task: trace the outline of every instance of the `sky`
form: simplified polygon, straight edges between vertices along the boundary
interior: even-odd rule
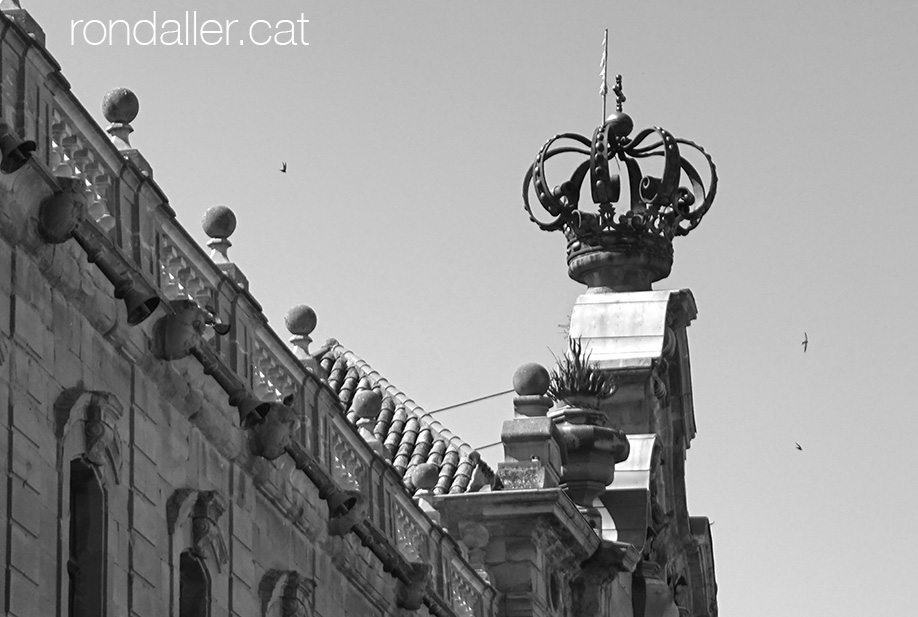
[[[426,1],[163,0],[153,4],[103,0],[60,3],[21,0],[46,31],[48,47],[87,109],[102,123],[98,102],[113,87],[129,87],[141,101],[131,141],[149,160],[179,219],[203,243],[200,219],[210,205],[228,205],[239,219],[229,256],[243,269],[272,326],[286,337],[282,316],[293,304],[308,303],[318,314],[317,343],[335,336],[428,411],[507,389],[517,366],[534,360],[548,366],[564,346],[563,325],[582,286],[567,278],[563,235],[542,232],[527,220],[519,195],[523,176],[546,138],[566,130],[590,135],[603,117],[598,75],[603,28],[609,28],[610,72],[624,74],[625,108],[639,128],[658,125],[703,145],[716,162],[721,184],[712,209],[690,236],[676,239],[674,272],[656,288],[691,288],[700,313],[689,329],[697,434],[686,461],[689,512],[712,518],[720,614],[749,617],[918,613],[913,587],[918,416],[910,384],[918,373],[914,230],[918,224],[914,195],[918,42],[918,3],[814,0],[810,2]],[[199,19],[237,20],[229,44],[170,46],[88,42],[74,20],[153,19],[160,23],[196,11]],[[442,413],[440,419],[475,447],[498,441],[501,422],[512,417],[512,397],[508,395]],[[493,465],[501,458],[499,447],[484,451]]]

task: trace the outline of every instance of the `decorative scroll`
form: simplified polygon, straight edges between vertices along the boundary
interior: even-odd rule
[[[557,135],[546,142],[525,177],[523,187],[524,208],[533,222],[546,232],[564,228],[569,238],[579,239],[612,231],[634,234],[660,235],[670,241],[675,236],[685,235],[695,228],[710,207],[716,194],[717,178],[715,164],[703,148],[691,141],[677,138],[661,127],[646,128],[630,138],[633,122],[627,114],[616,112],[595,131],[591,140],[582,135],[571,133]],[[552,189],[545,173],[546,162],[556,155],[579,154],[583,159],[568,180]],[[706,190],[702,177],[692,164],[680,154],[680,146],[693,150],[700,154],[707,166],[710,185]],[[600,209],[597,215],[579,209],[581,187],[588,179],[593,203]],[[662,159],[663,169],[660,177],[642,173],[639,161],[655,157]],[[615,203],[619,201],[623,174],[630,188],[630,205],[616,217]],[[534,189],[538,202],[552,218],[547,221],[539,220],[532,212],[529,199],[530,184]],[[684,177],[690,187],[680,185]]]
[[[52,109],[50,166],[54,175],[59,176],[77,178],[85,188],[89,205],[88,212],[90,216],[104,231],[109,232],[114,228],[116,221],[112,215],[113,183],[113,176],[101,160],[101,156],[94,150],[69,121],[58,109]]]

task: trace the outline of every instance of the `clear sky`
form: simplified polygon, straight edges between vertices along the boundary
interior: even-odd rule
[[[659,287],[693,289],[700,315],[689,331],[698,433],[687,459],[689,511],[712,518],[721,614],[751,617],[918,615],[918,596],[913,592],[918,420],[911,385],[918,375],[914,230],[918,76],[918,4],[911,2],[763,2],[361,1],[230,0],[22,2],[42,26],[73,90],[101,123],[98,103],[109,88],[129,86],[141,100],[132,143],[146,155],[180,219],[203,243],[199,220],[210,205],[230,205],[240,222],[229,254],[244,270],[272,325],[285,335],[282,316],[291,305],[308,302],[318,313],[317,342],[335,336],[428,410],[509,388],[513,370],[528,360],[547,364],[564,347],[561,327],[582,287],[567,278],[562,235],[540,232],[521,211],[521,177],[547,137],[566,130],[589,134],[601,119],[598,72],[603,28],[610,28],[610,71],[624,74],[625,106],[638,128],[657,124],[703,145],[717,162],[722,184],[713,208],[692,235],[676,240],[674,274]],[[159,22],[197,11],[199,19],[238,20],[229,46],[91,45],[71,33],[71,20],[151,19],[155,10]],[[499,439],[500,423],[513,415],[510,395],[442,414],[441,419],[475,447]],[[305,45],[237,44],[256,20],[297,22],[303,14]],[[262,42],[268,29],[259,21],[253,34]],[[800,343],[806,330],[811,345],[804,355]],[[496,463],[498,448],[485,452]]]

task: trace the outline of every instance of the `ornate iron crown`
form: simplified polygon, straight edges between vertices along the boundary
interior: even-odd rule
[[[568,258],[572,277],[593,286],[591,282],[584,280],[575,262],[578,254],[591,253],[591,262],[596,263],[598,250],[619,255],[651,252],[659,255],[650,280],[658,280],[668,275],[672,260],[671,239],[687,234],[696,227],[713,202],[717,186],[716,168],[710,156],[694,142],[676,137],[661,127],[646,128],[629,138],[634,125],[631,117],[619,110],[609,115],[605,123],[594,131],[592,140],[577,133],[565,133],[554,136],[546,142],[526,174],[523,185],[524,208],[533,222],[546,231],[563,230],[568,239]],[[558,155],[570,153],[588,156],[575,169],[569,180],[551,188],[546,177],[545,162]],[[710,185],[706,191],[702,177],[694,165],[680,154],[680,146],[688,146],[701,154],[709,167]],[[579,208],[582,184],[589,176],[591,197],[599,212],[583,212]],[[639,160],[662,157],[662,172],[659,177],[642,173]],[[622,168],[627,179],[631,203],[627,210],[617,214],[615,204],[621,198]],[[550,216],[550,220],[541,220],[534,215],[530,203],[530,185],[542,207]],[[625,262],[606,254],[603,267],[612,267],[616,261],[634,268],[634,259],[628,258]],[[683,174],[691,188],[681,185]]]
[[[565,133],[554,136],[545,143],[525,177],[523,188],[524,207],[533,222],[546,232],[561,229],[566,225],[573,230],[589,228],[627,232],[660,234],[668,239],[686,234],[697,226],[714,199],[717,183],[716,168],[710,156],[694,142],[676,137],[661,127],[646,128],[630,139],[633,122],[627,114],[618,111],[612,113],[603,125],[595,130],[591,140],[577,133]],[[569,180],[551,189],[545,175],[545,162],[561,153],[580,153],[590,157],[578,166]],[[620,214],[616,220],[614,203],[619,201],[622,181],[620,174],[610,171],[615,159],[624,163],[631,192],[631,205],[628,212]],[[693,165],[680,155],[679,144],[693,148],[702,154],[709,165],[711,177],[710,187],[706,192],[700,175]],[[592,201],[599,206],[599,214],[581,212],[578,208],[581,186],[589,173]],[[642,175],[638,159],[663,156],[663,172],[661,177]],[[547,222],[540,221],[532,212],[529,199],[529,183],[535,188],[539,203],[554,218]],[[692,188],[680,186],[681,172],[685,172]],[[563,140],[571,140],[585,147],[557,144]],[[644,145],[653,134],[659,135],[659,141]]]

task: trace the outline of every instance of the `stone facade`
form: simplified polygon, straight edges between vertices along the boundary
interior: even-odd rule
[[[549,419],[545,388],[528,376],[517,385],[519,419],[503,432],[508,457],[496,474],[472,449],[336,340],[313,353],[308,349],[316,315],[300,306],[287,316],[295,352],[268,326],[243,274],[226,254],[235,222],[228,210],[210,210],[205,220],[212,253],[195,244],[178,222],[148,163],[128,139],[138,104],[128,91],[113,91],[103,105],[109,128],[99,127],[75,98],[28,11],[13,5],[0,16],[0,435],[5,442],[0,459],[0,537],[2,614],[20,617],[57,615],[358,617],[416,615],[447,617],[717,615],[710,532],[705,519],[687,517],[681,464],[694,430],[685,328],[695,315],[688,292],[655,292],[643,299],[660,342],[633,362],[613,348],[603,369],[616,373],[622,396],[604,411],[616,424],[618,479],[600,489],[595,508],[575,505],[562,471],[572,449],[564,427]],[[575,309],[572,331],[583,326]]]

